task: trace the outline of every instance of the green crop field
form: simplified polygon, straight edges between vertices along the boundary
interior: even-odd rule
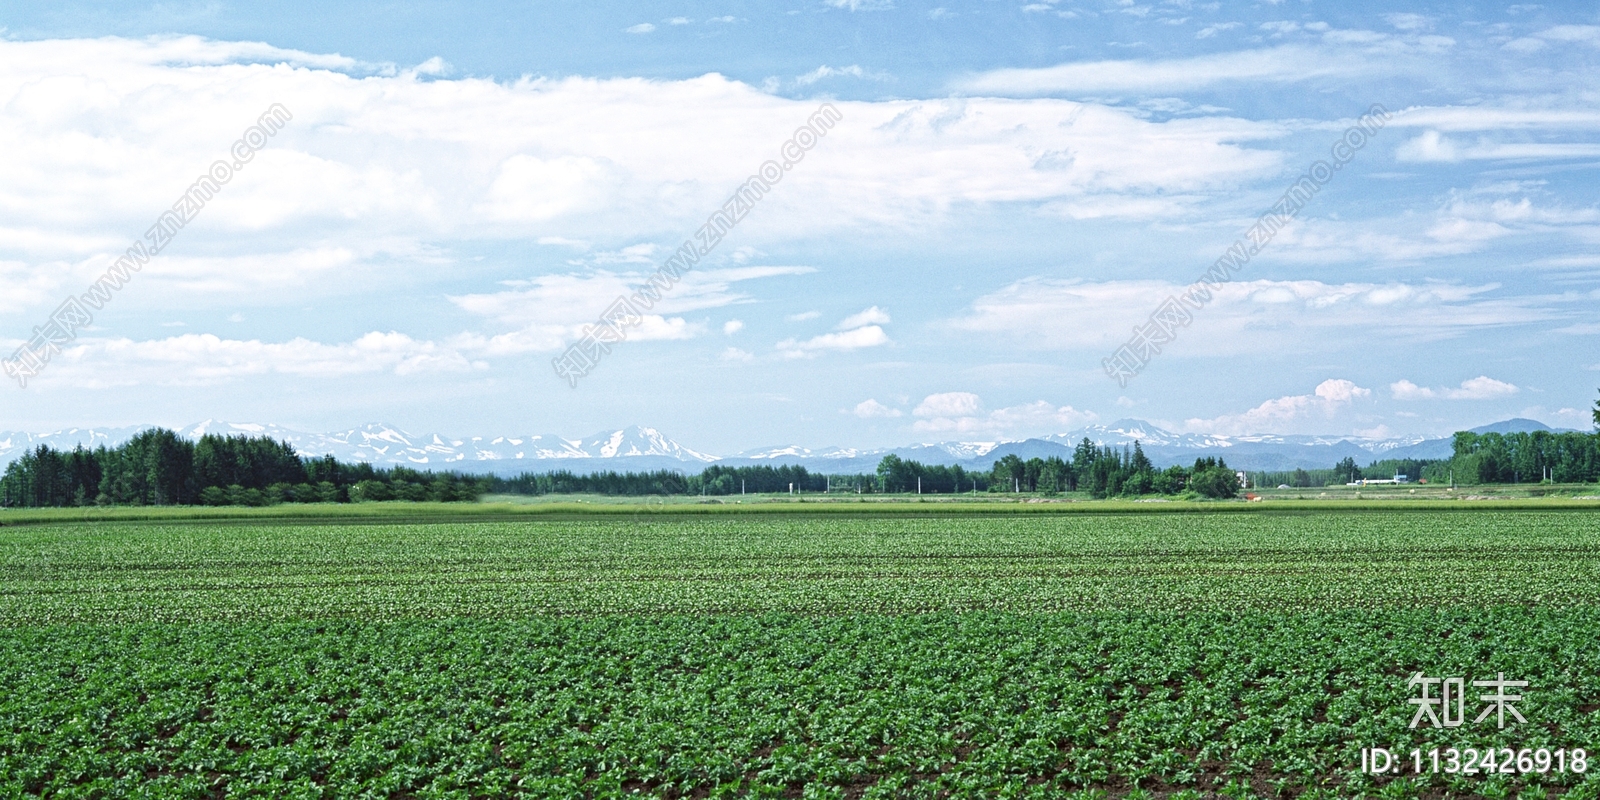
[[[1291,509],[1289,513],[823,513],[630,513],[438,519],[50,521],[0,528],[0,796],[107,797],[708,797],[1600,797],[1586,758],[1600,749],[1600,510],[1533,506],[1496,509]],[[1469,718],[1458,728],[1410,727],[1414,674],[1467,678]],[[1524,680],[1521,723],[1474,722],[1481,678]],[[1427,752],[1495,748],[1494,768],[1433,774]],[[1376,777],[1362,772],[1366,747],[1391,750],[1406,770]],[[1561,752],[1541,773],[1533,754]],[[1429,774],[1411,775],[1415,747]]]

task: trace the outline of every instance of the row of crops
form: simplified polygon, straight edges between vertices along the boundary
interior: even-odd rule
[[[1474,513],[1049,516],[950,519],[689,517],[545,522],[322,526],[306,524],[116,524],[8,528],[0,538],[0,619],[7,624],[221,620],[288,620],[347,616],[370,620],[455,617],[517,618],[565,614],[924,613],[944,610],[1071,611],[1293,610],[1502,604],[1579,605],[1599,601],[1600,513],[1523,511]]]
[[[791,796],[830,797],[1598,797],[1600,784],[1570,768],[1525,774],[1364,774],[1364,748],[1384,747],[1400,756],[1456,748],[1600,752],[1600,513],[1530,512],[891,519],[724,518],[324,526],[282,524],[41,526],[0,531],[0,796],[119,797],[302,796],[436,797]],[[1523,724],[1412,728],[1407,678],[1418,673],[1524,679]]]

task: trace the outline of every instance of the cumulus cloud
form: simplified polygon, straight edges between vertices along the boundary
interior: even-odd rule
[[[902,416],[902,412],[878,402],[874,399],[869,398],[855,406],[851,413],[862,419],[895,418]]]
[[[744,328],[744,324],[741,320],[734,319],[725,322],[722,329],[725,335],[733,335]]]
[[[634,34],[643,34],[652,32],[657,29],[654,24],[646,22],[633,25],[627,28],[626,32]]]
[[[962,417],[976,415],[981,409],[981,401],[978,395],[966,392],[949,392],[929,395],[913,410],[913,415],[921,417]]]
[[[1099,419],[1095,414],[1068,406],[1058,406],[1043,400],[986,411],[978,395],[967,392],[948,392],[929,395],[912,411],[917,418],[912,427],[915,431],[942,435],[1012,437],[1042,436],[1074,429]]]
[[[847,351],[879,346],[890,343],[890,339],[881,326],[891,322],[888,313],[876,305],[845,318],[837,325],[834,333],[822,334],[803,341],[796,338],[785,339],[777,344],[777,349],[786,358],[810,358],[829,351]],[[804,321],[821,316],[818,312],[813,311],[789,316],[790,321]]]
[[[1357,401],[1371,396],[1371,390],[1344,379],[1328,379],[1319,384],[1311,394],[1286,396],[1267,401],[1245,412],[1208,419],[1193,418],[1184,422],[1183,427],[1189,432],[1237,435],[1297,432],[1307,422],[1324,425],[1339,412]]]
[[[826,352],[843,352],[884,345],[891,341],[879,325],[870,325],[847,331],[819,335],[806,340],[788,339],[779,342],[776,347],[781,354],[787,358],[811,358]]]
[[[1436,389],[1420,386],[1408,380],[1403,379],[1390,385],[1391,394],[1395,399],[1406,400],[1439,399],[1462,400],[1480,400],[1504,398],[1518,393],[1520,389],[1516,385],[1483,376],[1463,381],[1457,388],[1444,388]]]
[[[0,41],[0,89],[10,122],[3,137],[11,168],[0,188],[0,257],[17,292],[0,303],[48,303],[63,264],[100,269],[195,177],[268,107],[279,102],[295,116],[187,227],[166,269],[140,279],[192,291],[185,303],[232,302],[219,291],[257,299],[264,270],[220,267],[232,259],[276,259],[343,248],[351,256],[336,272],[354,276],[364,269],[435,274],[443,254],[439,241],[519,239],[575,246],[627,237],[668,241],[693,228],[814,109],[809,101],[788,100],[715,74],[685,80],[528,78],[512,81],[441,77],[443,63],[396,71],[333,56],[188,37],[133,40],[110,37],[90,40]],[[1280,125],[1229,118],[1150,120],[1131,110],[1062,100],[947,99],[835,102],[848,120],[739,229],[747,240],[808,235],[871,224],[929,223],[962,204],[1065,202],[1075,208],[1118,207],[1137,217],[1169,212],[1138,201],[1227,190],[1277,172],[1283,154],[1257,145],[1285,135]],[[875,77],[855,64],[816,75]],[[208,97],[207,113],[196,117],[187,98]],[[326,269],[309,257],[305,270]]]
[[[889,324],[891,320],[887,311],[877,306],[873,306],[858,313],[845,318],[836,326],[838,330],[850,329],[874,324],[879,325]]]

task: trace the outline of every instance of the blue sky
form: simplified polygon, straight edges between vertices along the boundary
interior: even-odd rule
[[[376,421],[458,434],[551,432],[572,436],[635,423],[655,426],[696,449],[723,454],[774,443],[874,445],[1029,437],[1132,416],[1199,433],[1439,434],[1516,414],[1586,430],[1600,375],[1600,12],[1591,4],[1416,5],[1156,2],[928,3],[817,0],[790,3],[300,4],[71,4],[1,9],[0,348],[11,354],[67,296],[79,294],[272,104],[295,116],[26,388],[0,391],[0,430],[233,419],[328,431]],[[614,298],[653,270],[825,101],[844,118],[597,369],[571,389],[550,364]],[[1126,388],[1107,377],[1101,363],[1163,299],[1190,284],[1374,103],[1394,116]]]

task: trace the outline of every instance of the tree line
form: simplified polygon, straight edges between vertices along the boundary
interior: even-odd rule
[[[374,500],[465,501],[477,499],[490,485],[484,479],[452,473],[421,472],[401,466],[379,469],[368,463],[342,463],[330,455],[316,458],[301,457],[288,442],[262,437],[206,435],[194,442],[166,429],[150,429],[115,447],[61,451],[42,444],[9,464],[0,480],[0,505],[11,507],[53,507],[106,505],[267,505],[286,502],[354,502]]]
[[[0,505],[12,507],[115,505],[267,505],[286,502],[471,501],[485,494],[711,495],[842,492],[859,493],[1085,492],[1095,498],[1193,494],[1216,498],[1236,497],[1241,488],[1237,475],[1221,458],[1200,458],[1190,467],[1155,468],[1138,443],[1118,449],[1082,439],[1071,456],[1023,459],[1013,453],[996,460],[989,470],[969,470],[957,465],[927,465],[891,454],[881,459],[874,474],[822,474],[797,465],[733,467],[712,464],[697,475],[661,469],[653,472],[527,473],[506,479],[339,462],[333,456],[303,457],[288,442],[262,437],[206,435],[193,442],[168,429],[150,429],[115,447],[61,451],[42,444],[10,464],[0,478]],[[1360,468],[1349,456],[1329,470],[1251,473],[1259,484],[1300,488],[1404,475],[1437,483],[1571,483],[1600,481],[1600,434],[1540,432],[1524,433],[1455,433],[1450,460],[1382,459]],[[1596,402],[1596,423],[1600,428],[1600,402]]]
[[[1086,437],[1076,447],[1070,460],[1056,456],[1023,460],[1015,454],[1009,454],[997,460],[991,469],[988,482],[989,491],[1037,492],[1050,495],[1066,491],[1087,491],[1093,498],[1134,497],[1151,494],[1178,495],[1188,492],[1212,498],[1236,497],[1241,487],[1237,474],[1220,458],[1198,458],[1190,468],[1177,465],[1158,470],[1143,451],[1141,443],[1135,442],[1131,449],[1097,445]]]
[[[1536,431],[1520,433],[1484,433],[1458,432],[1453,436],[1453,458],[1429,466],[1424,474],[1432,482],[1444,482],[1452,479],[1460,483],[1580,483],[1600,480],[1600,434]],[[1596,408],[1597,425],[1600,425],[1600,408]]]
[[[1457,432],[1452,439],[1452,458],[1429,466],[1423,474],[1432,482],[1451,480],[1461,483],[1582,483],[1600,481],[1600,399],[1593,406],[1593,419],[1597,433],[1539,431],[1510,433],[1489,433]]]
[[[736,467],[711,465],[698,474],[661,470],[649,472],[623,472],[609,471],[579,474],[564,470],[541,473],[524,473],[513,477],[488,479],[491,493],[539,496],[554,494],[595,494],[613,496],[697,495],[718,496],[765,493],[820,493],[828,491],[876,491],[870,477],[861,475],[832,475],[812,472],[798,465]]]

